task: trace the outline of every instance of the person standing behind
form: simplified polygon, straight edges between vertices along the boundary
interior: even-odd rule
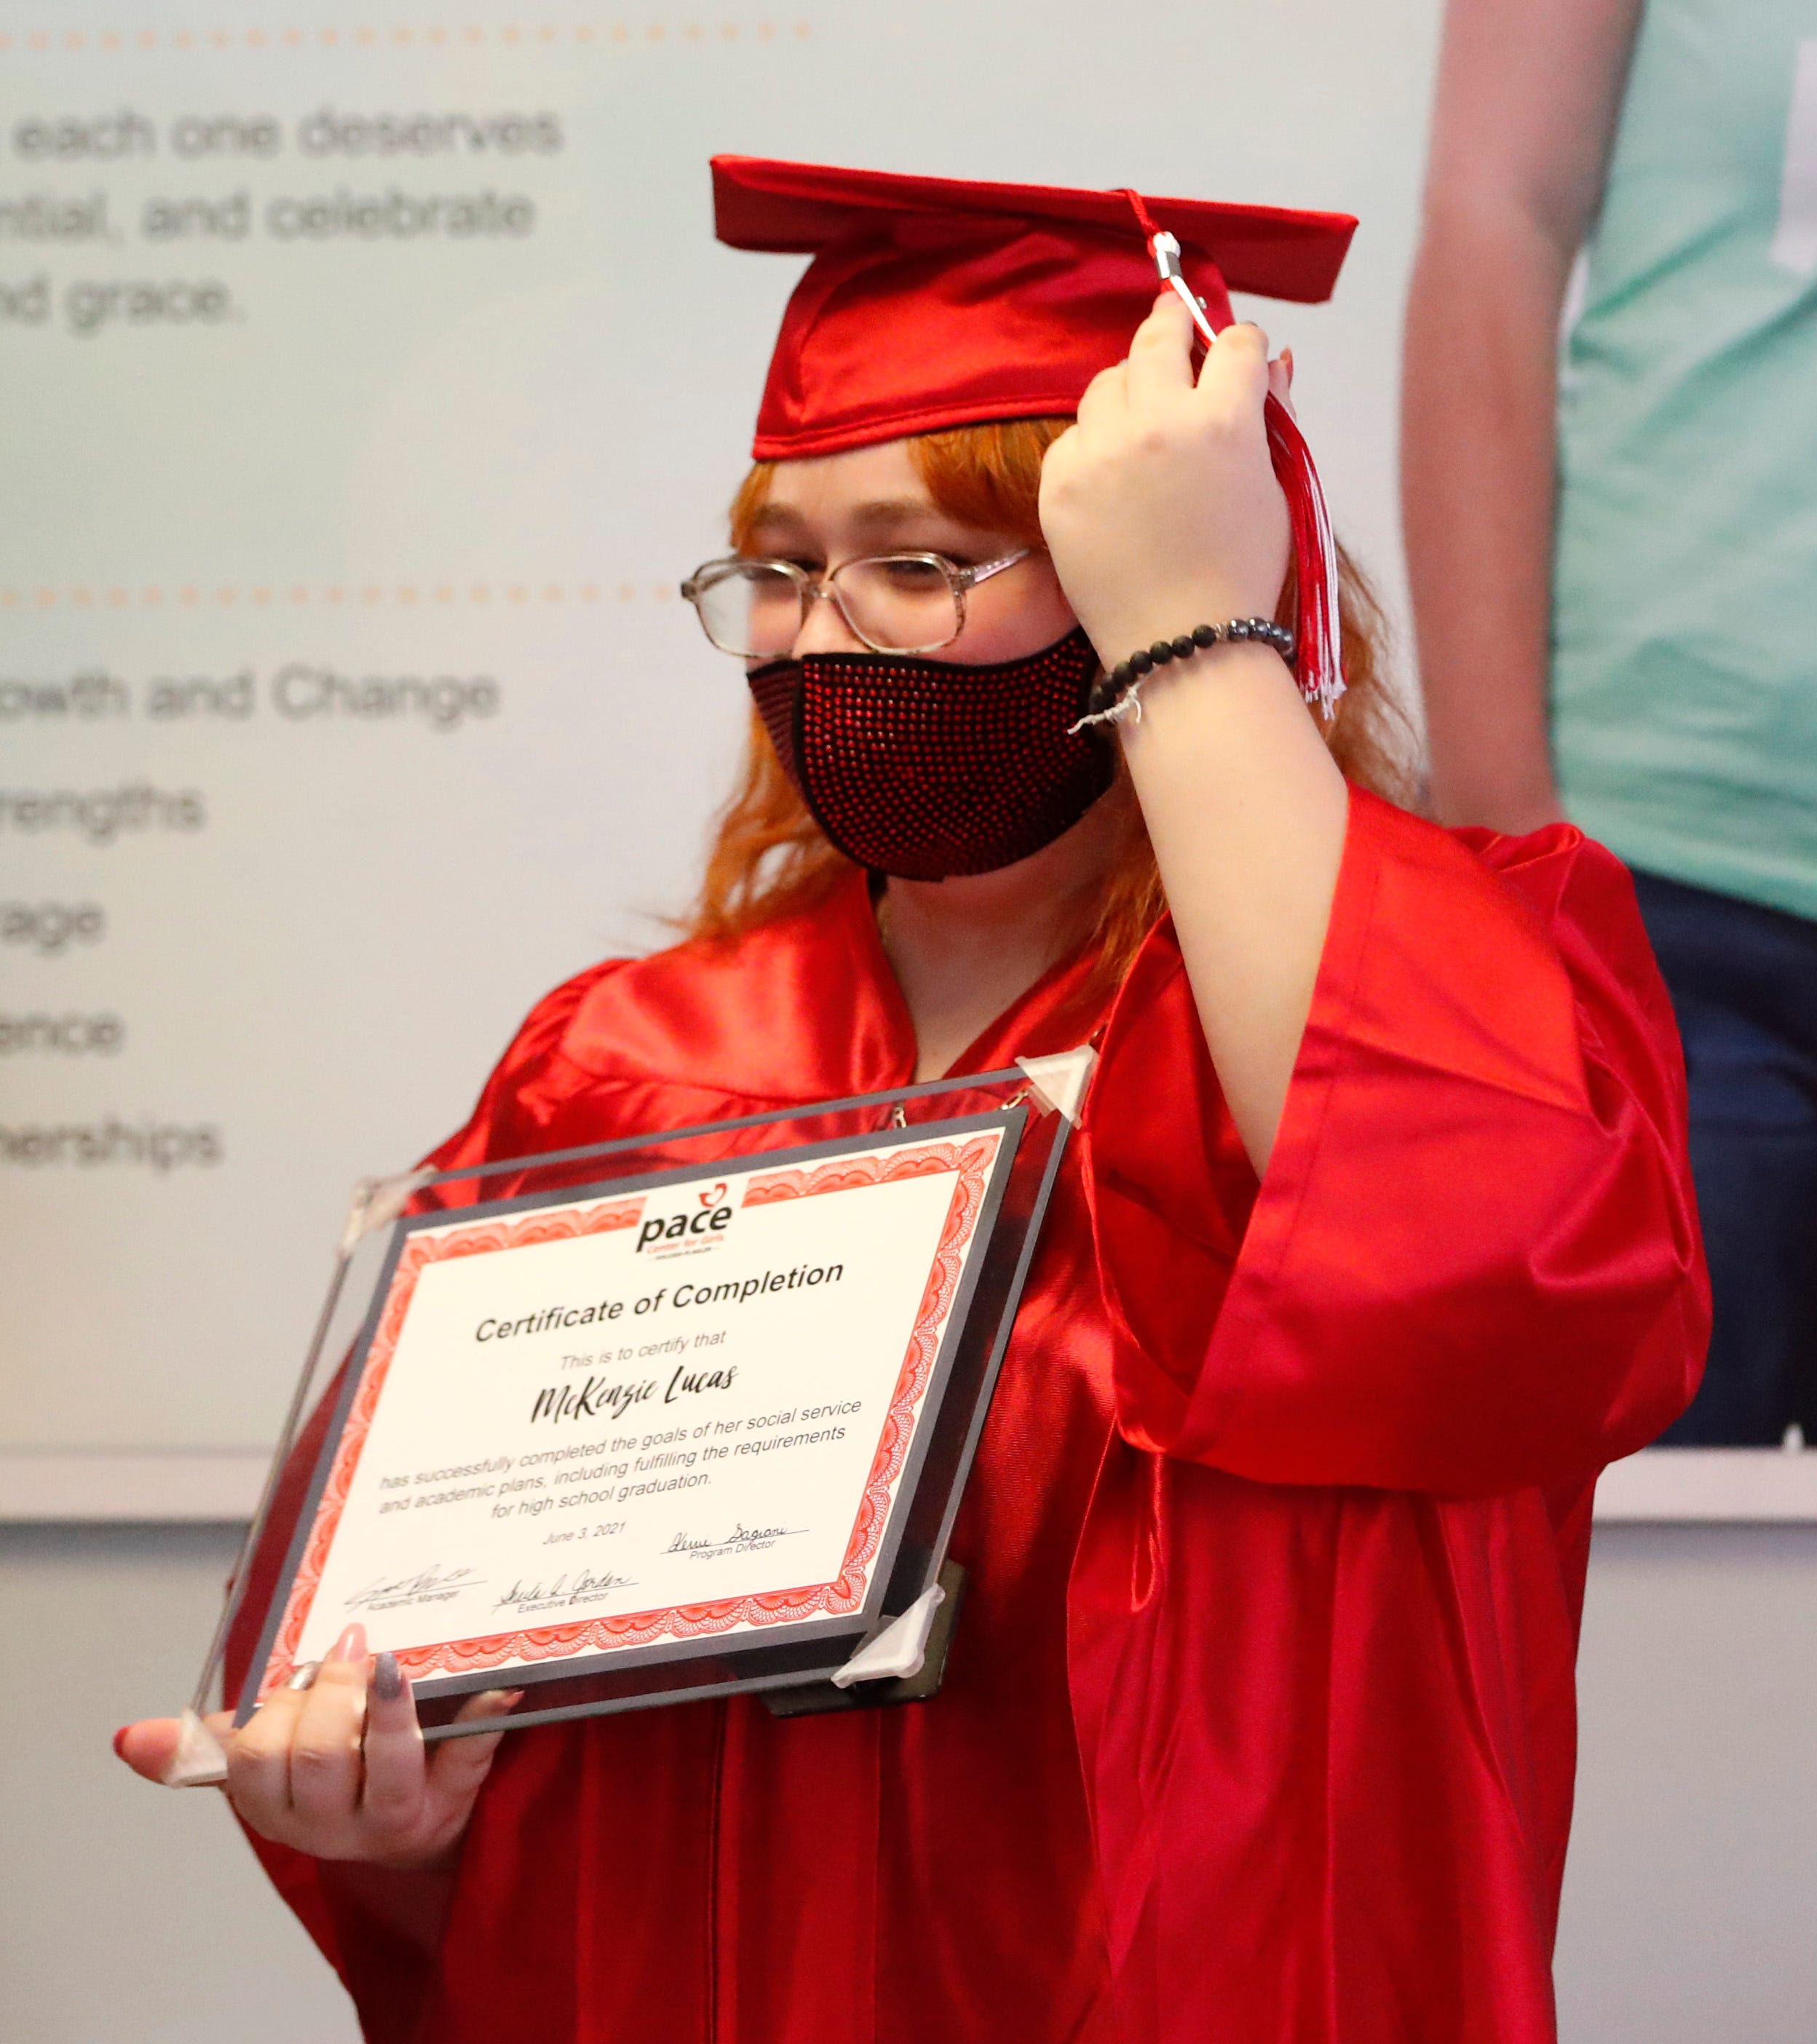
[[[1627,861],[1680,1020],[1691,1081],[1692,1154],[1715,1287],[1716,1327],[1702,1393],[1665,1440],[1677,1444],[1775,1444],[1817,1409],[1817,0],[1449,0],[1419,254],[1408,313],[1403,416],[1404,510],[1439,819],[1519,833],[1566,814]],[[1581,251],[1581,305],[1561,353],[1559,322]]]

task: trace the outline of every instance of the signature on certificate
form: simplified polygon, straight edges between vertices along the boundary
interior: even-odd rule
[[[436,1562],[413,1573],[399,1577],[381,1577],[344,1600],[347,1611],[378,1612],[409,1608],[417,1605],[449,1600],[471,1589],[480,1586],[485,1581],[469,1568],[451,1569]]]
[[[521,1577],[494,1605],[496,1610],[510,1610],[520,1616],[535,1612],[559,1608],[607,1597],[622,1589],[635,1586],[635,1580],[610,1570],[598,1572],[582,1569],[570,1578],[566,1572],[550,1580],[540,1577],[526,1585]]]
[[[671,1555],[686,1555],[695,1559],[714,1559],[727,1555],[766,1551],[783,1539],[797,1535],[804,1530],[779,1526],[748,1527],[739,1521],[729,1535],[716,1539],[678,1530],[664,1553]]]

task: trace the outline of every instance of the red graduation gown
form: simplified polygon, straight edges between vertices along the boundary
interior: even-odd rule
[[[745,1698],[655,1710],[509,1736],[476,1809],[439,1962],[418,1960],[362,1915],[331,1868],[267,1846],[267,1865],[348,1983],[378,2044],[1540,2044],[1554,2035],[1550,1964],[1574,1763],[1573,1658],[1596,1470],[1651,1438],[1688,1402],[1703,1351],[1708,1304],[1684,1158],[1682,1074],[1670,1014],[1620,866],[1568,827],[1516,840],[1446,833],[1358,793],[1317,989],[1276,1151],[1259,1189],[1220,1100],[1170,930],[1154,933],[1104,1016],[1080,961],[1050,974],[970,1048],[961,1070],[1066,1048],[1101,1029],[1102,1063],[1051,1212],[953,1545],[972,1581],[942,1694],[929,1705],[778,1722]],[[695,945],[583,974],[536,1009],[444,1162],[509,1156],[905,1083],[914,1069],[912,1028],[857,882],[821,910],[719,949]]]

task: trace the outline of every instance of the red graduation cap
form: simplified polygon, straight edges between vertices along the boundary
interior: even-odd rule
[[[812,256],[786,310],[758,419],[752,454],[759,460],[823,455],[969,423],[1072,413],[1093,376],[1122,358],[1159,284],[1153,240],[1158,231],[1177,239],[1187,278],[1214,329],[1230,323],[1229,290],[1312,303],[1329,297],[1357,222],[1348,216],[1176,199],[1143,200],[1131,192],[970,182],[722,156],[712,160],[718,239],[740,248]],[[1335,569],[1316,481],[1291,421],[1270,406],[1277,467],[1295,511],[1303,687],[1328,701],[1340,689],[1335,660]]]

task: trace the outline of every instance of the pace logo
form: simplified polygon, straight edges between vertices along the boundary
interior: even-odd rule
[[[732,1220],[734,1209],[728,1202],[728,1185],[725,1181],[696,1190],[693,1203],[670,1213],[647,1212],[640,1229],[636,1253],[659,1257],[698,1253],[718,1247]]]

